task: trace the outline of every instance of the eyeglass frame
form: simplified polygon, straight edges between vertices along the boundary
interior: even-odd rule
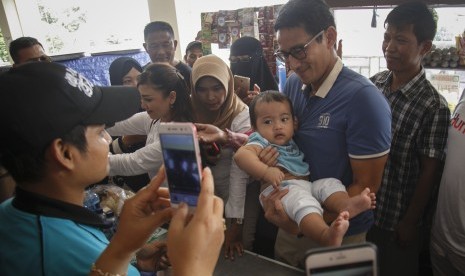
[[[230,63],[248,62],[252,60],[252,56],[246,55],[242,55],[244,56],[230,56],[229,59]],[[242,58],[239,58],[240,57]]]
[[[306,58],[307,56],[307,49],[310,44],[317,40],[320,36],[324,34],[325,30],[322,30],[309,41],[309,42],[302,46],[298,46],[293,48],[288,52],[283,51],[281,50],[277,50],[274,54],[274,56],[278,59],[283,62],[286,62],[289,58],[289,56],[291,56],[298,60],[302,60]],[[299,57],[295,56],[300,53],[303,52],[303,56],[299,58]]]

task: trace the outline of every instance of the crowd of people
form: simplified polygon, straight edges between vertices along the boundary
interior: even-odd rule
[[[233,260],[250,250],[297,267],[303,267],[306,250],[318,247],[371,242],[378,247],[380,275],[423,275],[420,257],[425,251],[431,253],[431,271],[436,275],[465,275],[465,202],[463,190],[465,177],[460,160],[463,155],[464,95],[460,99],[452,118],[446,101],[428,81],[421,60],[431,49],[437,26],[433,14],[425,4],[418,2],[401,3],[389,13],[384,23],[385,31],[381,46],[388,68],[368,79],[344,66],[334,16],[324,0],[291,0],[282,6],[274,25],[278,47],[275,56],[293,70],[281,92],[264,58],[260,41],[251,37],[241,37],[231,45],[229,65],[215,55],[203,55],[201,41],[192,41],[185,49],[184,62],[174,58],[178,44],[171,26],[163,21],[150,22],[144,29],[144,47],[152,62],[143,66],[129,56],[115,59],[108,70],[112,87],[96,87],[78,72],[51,61],[40,42],[30,37],[21,37],[10,43],[10,54],[14,63],[11,69],[0,76],[0,127],[2,131],[0,147],[0,204],[0,266],[4,275],[55,274],[84,275],[138,275],[171,267],[173,275],[212,275],[221,250],[226,258]],[[194,214],[189,214],[185,203],[176,208],[170,206],[168,189],[162,186],[165,176],[158,132],[161,122],[192,122],[196,126],[202,154],[203,176],[198,205]],[[124,179],[137,194],[124,203],[116,232],[110,242],[102,232],[108,225],[102,217],[83,206],[85,190],[109,176],[136,177]],[[167,222],[169,226],[166,243],[146,243],[152,233]],[[234,74],[250,78],[249,92],[234,86]]]

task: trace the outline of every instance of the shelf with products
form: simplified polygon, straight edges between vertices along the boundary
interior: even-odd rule
[[[424,66],[425,69],[435,70],[439,70],[441,71],[445,70],[450,71],[465,71],[465,66],[460,66],[452,68],[453,67],[438,67]]]

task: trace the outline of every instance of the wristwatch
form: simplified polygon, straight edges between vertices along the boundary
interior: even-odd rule
[[[232,222],[236,224],[241,225],[243,224],[243,218],[234,218],[233,217]]]

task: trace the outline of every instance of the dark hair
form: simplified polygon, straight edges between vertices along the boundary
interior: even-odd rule
[[[151,22],[145,26],[144,31],[144,40],[146,40],[149,34],[152,33],[156,32],[165,31],[169,33],[172,39],[174,39],[174,32],[172,27],[169,23],[161,21],[153,21],[155,22]]]
[[[43,45],[35,38],[31,37],[21,37],[17,39],[12,41],[9,46],[9,52],[12,59],[16,64],[19,60],[19,51],[23,49],[31,47],[35,45],[40,45],[43,49]]]
[[[186,56],[188,52],[189,51],[193,49],[198,49],[202,50],[202,42],[200,41],[193,41],[189,43],[186,48],[185,52]]]
[[[384,23],[385,28],[387,24],[393,26],[397,28],[401,28],[405,27],[409,25],[413,25],[413,32],[417,38],[417,42],[420,43],[427,40],[433,40],[435,36],[437,28],[437,25],[433,15],[430,9],[428,9],[427,5],[421,2],[410,2],[403,4],[399,5],[392,10],[388,15]]]
[[[249,110],[250,120],[252,126],[255,130],[257,127],[257,121],[256,123],[257,118],[255,112],[255,108],[257,104],[263,102],[268,103],[275,102],[288,103],[290,108],[291,114],[291,115],[294,119],[294,112],[292,103],[288,97],[284,94],[277,91],[272,90],[268,90],[260,93],[256,96],[254,98],[250,104],[249,106]]]
[[[45,158],[45,152],[49,145],[44,148],[33,148],[25,143],[20,153],[7,150],[1,153],[0,159],[1,159],[0,163],[5,167],[17,183],[40,181],[44,176],[46,163]],[[73,145],[81,152],[87,152],[87,141],[85,135],[87,127],[79,124],[66,134],[60,137],[64,143]]]
[[[171,91],[176,91],[176,100],[171,109],[171,117],[172,121],[185,122],[193,122],[193,114],[190,96],[190,91],[184,78],[178,70],[169,64],[161,63],[154,63],[149,65],[142,74],[138,76],[138,87],[141,85],[149,85],[154,88],[162,91],[164,98],[168,97]]]
[[[307,34],[312,35],[317,35],[320,31],[325,30],[331,26],[336,27],[334,17],[330,10],[329,6],[322,0],[289,0],[280,10],[274,26],[275,31],[285,28],[303,27]],[[321,37],[316,40],[319,42],[323,39]]]

